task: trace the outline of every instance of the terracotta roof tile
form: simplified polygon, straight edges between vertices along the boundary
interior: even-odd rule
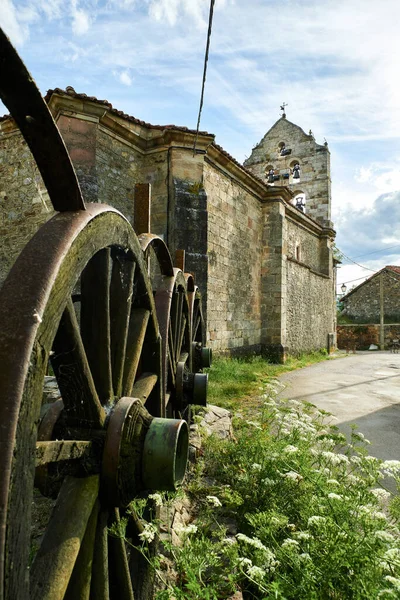
[[[400,274],[400,266],[387,266],[384,268],[389,269],[394,272],[398,274]]]

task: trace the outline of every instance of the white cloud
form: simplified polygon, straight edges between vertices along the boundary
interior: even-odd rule
[[[202,27],[206,25],[205,15],[208,10],[209,3],[204,0],[150,0],[149,11],[150,16],[158,21],[162,21],[166,20],[170,26],[174,26],[179,20],[187,15],[191,17],[197,26]]]
[[[121,83],[127,86],[130,86],[132,83],[132,79],[127,71],[122,71],[119,75],[119,79]]]
[[[356,171],[355,180],[359,183],[366,183],[373,187],[376,192],[381,193],[392,192],[390,191],[400,189],[400,165],[400,161],[393,159],[391,165],[389,166],[385,164],[377,163],[373,163],[366,167],[362,166]],[[396,162],[399,162],[399,166],[396,166]]]
[[[89,29],[90,25],[90,20],[89,16],[86,11],[77,8],[73,8],[72,13],[72,30],[75,35],[83,35],[87,33]]]
[[[12,0],[1,0],[0,21],[0,26],[9,37],[13,44],[18,46],[23,44],[29,38],[29,29],[26,22],[21,22],[18,18],[18,12]]]

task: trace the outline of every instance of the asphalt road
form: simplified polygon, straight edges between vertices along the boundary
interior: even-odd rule
[[[287,387],[280,393],[281,397],[308,401],[333,414],[339,420],[335,422],[344,433],[348,433],[350,425],[355,423],[360,431],[370,440],[369,453],[384,460],[391,459],[400,460],[400,355],[387,352],[373,351],[375,352],[360,352],[356,354],[319,363],[281,376],[280,380]]]

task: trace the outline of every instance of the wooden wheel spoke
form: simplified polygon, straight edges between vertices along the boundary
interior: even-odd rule
[[[43,539],[30,571],[31,585],[31,600],[63,600],[66,591],[72,574],[99,490],[99,479],[97,475],[85,478],[79,478],[67,477],[64,481],[59,494],[58,499]]]
[[[127,350],[126,351],[123,390],[122,396],[132,396],[131,392],[136,375],[141,355],[150,314],[149,310],[142,308],[134,308],[132,311],[129,326]]]
[[[187,320],[186,315],[183,315],[181,321],[181,329],[177,350],[177,356],[179,356],[180,357],[182,349],[185,333]]]
[[[178,291],[174,290],[171,304],[170,317],[169,329],[171,333],[171,344],[174,351],[174,357],[176,356],[175,352],[176,348],[176,344],[177,324],[178,320],[179,300],[179,296]]]
[[[170,379],[172,381],[170,381],[173,386],[175,386],[175,375],[176,363],[174,362],[170,352],[168,354],[168,363]]]
[[[168,325],[168,353],[171,358],[172,363],[175,364],[176,360],[175,348],[174,343],[174,335],[171,321]]]
[[[63,313],[53,344],[53,353],[51,357],[51,362],[63,400],[65,411],[74,423],[90,427],[101,427],[105,419],[105,414],[98,397],[82,341],[74,308],[71,300],[69,300]]]
[[[175,356],[179,358],[179,342],[181,333],[182,323],[182,315],[184,295],[183,291],[180,289],[177,296],[177,307],[175,320],[174,325],[174,340]]]
[[[192,331],[193,340],[196,340],[196,337],[201,320],[200,314],[198,312],[195,314],[195,318],[193,322],[193,333]]]
[[[112,378],[114,392],[117,397],[122,396],[122,391],[126,348],[128,339],[129,325],[131,310],[133,290],[133,283],[135,268],[135,264],[132,260],[128,260],[120,254],[114,257],[112,268],[110,292],[110,323]]]
[[[101,510],[99,514],[96,533],[93,560],[93,565],[90,596],[90,600],[109,600],[109,577],[108,554],[108,523],[109,513],[105,510]]]
[[[132,389],[131,395],[135,398],[138,398],[145,404],[147,400],[154,388],[158,380],[158,375],[151,373],[144,373],[135,383]]]
[[[91,441],[65,440],[57,441],[40,441],[36,443],[36,467],[55,462],[60,462],[70,460],[82,459],[84,458],[89,459],[93,453],[93,445]]]
[[[99,502],[95,501],[86,529],[85,533],[66,593],[63,600],[90,600],[91,585],[93,561],[97,523],[99,512]]]
[[[134,600],[134,596],[129,568],[128,559],[124,540],[122,538],[109,536],[109,560],[110,582],[110,594],[111,600]],[[119,522],[120,518],[118,509],[114,509],[113,520],[115,522]]]
[[[101,403],[106,405],[114,396],[112,384],[111,357],[110,316],[110,274],[111,268],[110,249],[106,248],[96,253],[82,273],[81,280],[81,325],[82,337],[92,374]]]

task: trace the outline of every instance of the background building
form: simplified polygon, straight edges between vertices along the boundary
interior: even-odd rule
[[[384,319],[386,323],[400,323],[400,266],[387,266],[351,290],[341,298],[342,310],[342,314],[355,323],[380,323],[380,304],[381,292],[383,295],[383,301]],[[381,277],[382,279],[382,291],[381,288]]]

